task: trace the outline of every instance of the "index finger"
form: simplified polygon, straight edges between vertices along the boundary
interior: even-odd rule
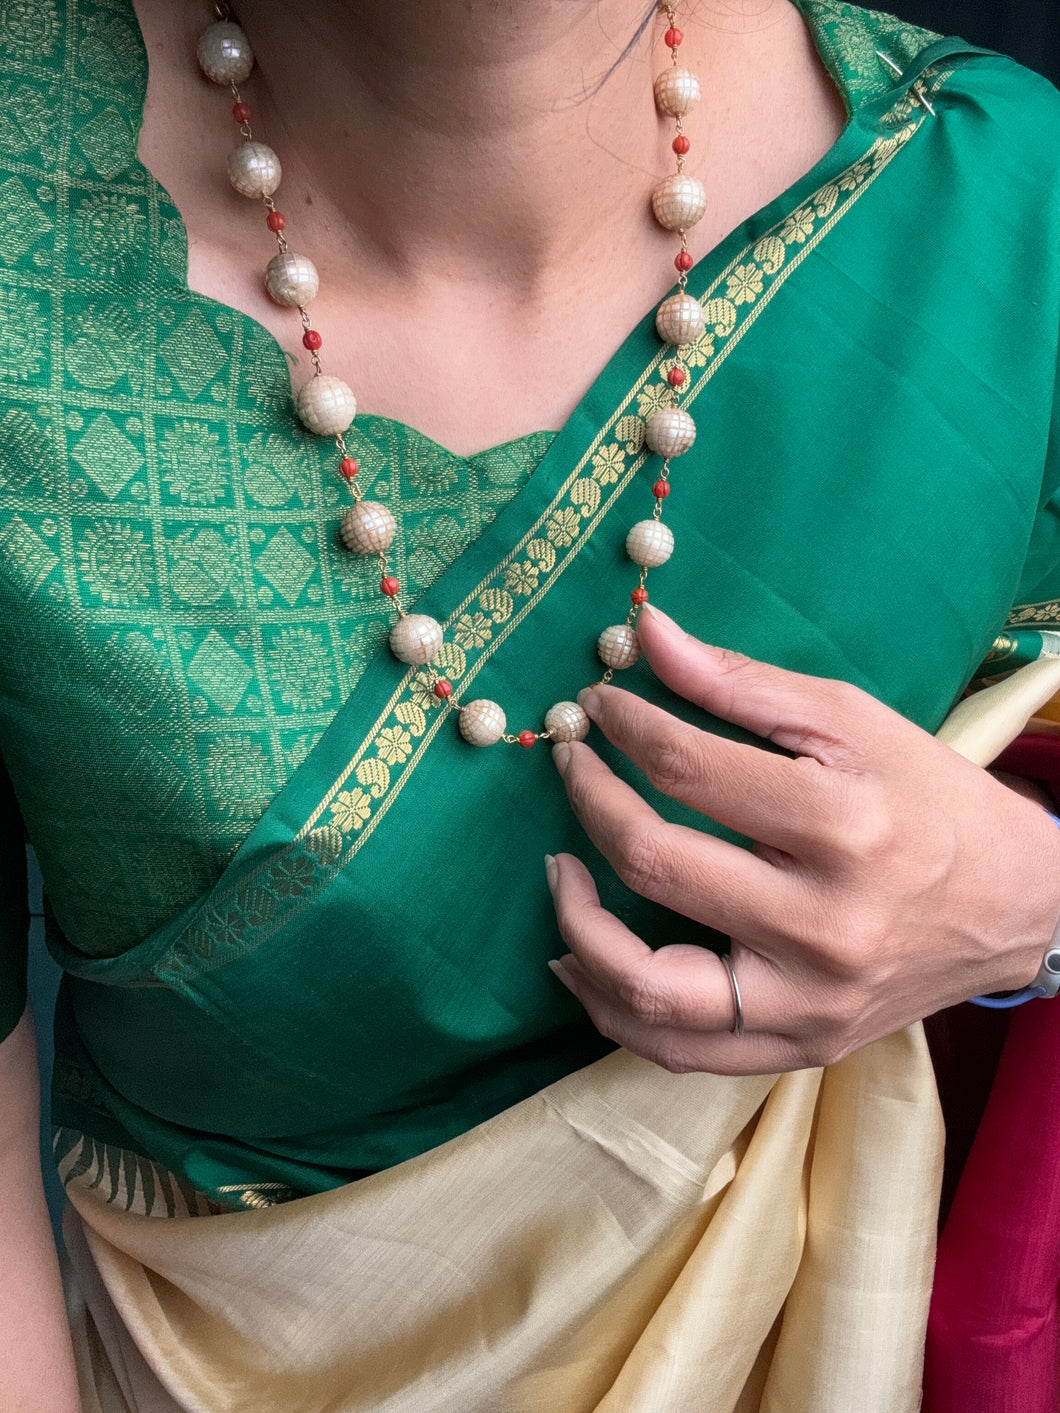
[[[753,840],[785,852],[799,859],[832,856],[837,825],[842,823],[849,779],[808,757],[795,760],[761,746],[733,741],[680,719],[640,697],[615,686],[598,684],[579,693],[579,703],[605,736],[644,773],[655,789]]]
[[[802,674],[700,642],[651,605],[645,605],[638,620],[637,637],[657,678],[687,700],[799,756],[809,756],[830,767],[860,770],[868,760],[900,747],[901,726],[911,725],[869,694],[844,681]]]

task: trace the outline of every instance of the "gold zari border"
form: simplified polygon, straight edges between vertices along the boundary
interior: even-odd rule
[[[1053,599],[1037,603],[1017,606],[1013,608],[1006,623],[1006,630],[1017,629],[1032,629],[1043,631],[1060,628],[1060,600]],[[994,648],[1002,646],[1006,640],[1006,635],[1002,634]]]

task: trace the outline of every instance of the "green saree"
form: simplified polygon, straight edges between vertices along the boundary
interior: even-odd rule
[[[0,128],[4,338],[0,351],[0,749],[47,883],[50,946],[64,969],[54,1103],[61,1171],[119,1208],[158,1213],[253,1207],[326,1190],[428,1151],[601,1056],[608,1048],[544,966],[559,946],[539,861],[546,852],[587,850],[545,751],[472,750],[414,672],[389,656],[371,567],[351,563],[335,543],[338,498],[322,453],[292,422],[284,356],[255,322],[186,289],[183,226],[165,194],[134,159],[146,68],[130,6],[67,0],[31,44],[12,20],[0,37],[6,107]],[[679,551],[652,579],[656,599],[696,635],[799,670],[852,680],[931,730],[974,676],[1016,604],[1050,603],[1060,591],[1055,494],[1060,461],[1049,457],[1060,300],[1056,93],[1009,62],[830,0],[800,5],[850,112],[844,136],[809,175],[729,237],[690,277],[709,325],[687,361],[699,440],[676,467],[667,513]],[[443,667],[462,695],[500,699],[516,730],[598,675],[594,639],[628,593],[624,532],[644,508],[643,420],[663,395],[663,356],[649,316],[626,340],[564,428],[464,461],[383,418],[354,424],[368,490],[398,507],[404,558],[396,570],[449,630]],[[598,866],[604,901],[649,941],[713,939],[625,890]],[[8,1030],[23,1005],[13,937],[0,997]],[[690,714],[638,666],[622,682],[679,713]]]

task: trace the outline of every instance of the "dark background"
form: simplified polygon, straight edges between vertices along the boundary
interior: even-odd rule
[[[948,35],[959,35],[979,45],[1001,51],[1044,73],[1060,88],[1060,0],[876,0],[874,7],[892,12],[921,25]]]

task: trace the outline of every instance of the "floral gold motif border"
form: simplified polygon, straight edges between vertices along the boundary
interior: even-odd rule
[[[261,944],[359,852],[387,813],[450,713],[435,700],[424,669],[410,669],[400,680],[364,740],[291,843],[262,862],[239,881],[207,898],[186,928],[146,975],[130,984],[170,984],[185,975],[213,969]],[[446,621],[446,642],[436,662],[459,694],[472,683],[496,651],[554,587],[645,463],[644,422],[668,394],[666,375],[676,360],[662,346],[559,488],[549,505],[494,569],[458,604]],[[702,298],[707,327],[682,360],[689,374],[684,406],[697,398],[786,281],[884,171],[929,115],[914,97],[907,93],[881,118],[887,133],[877,137],[864,155],[806,199],[730,262]],[[917,81],[922,92],[937,93],[953,72],[927,69]]]
[[[1017,606],[1013,608],[1006,623],[1006,630],[1032,628],[1037,630],[1060,629],[1060,600],[1052,599],[1037,603]],[[1002,645],[1008,634],[1002,634],[995,646]]]

